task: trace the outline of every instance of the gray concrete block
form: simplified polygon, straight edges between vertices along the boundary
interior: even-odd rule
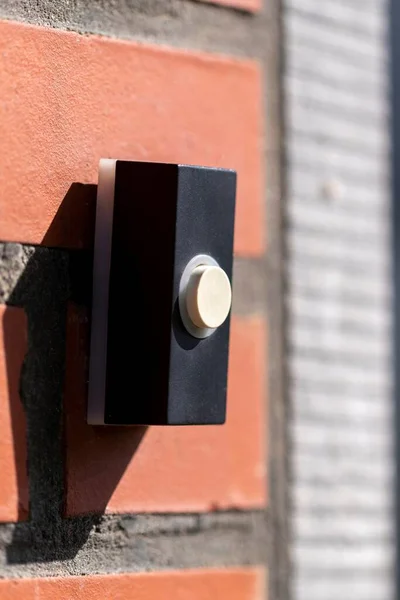
[[[341,485],[331,481],[329,485],[317,486],[313,483],[309,484],[299,483],[293,488],[291,496],[293,509],[298,515],[306,511],[326,512],[330,514],[339,513],[350,519],[353,515],[371,511],[375,514],[391,514],[392,506],[387,490],[371,485],[368,490],[364,487],[360,488],[352,483]],[[378,549],[385,558],[387,566],[392,557],[393,549],[389,546],[380,546]],[[332,566],[341,567],[340,563],[332,559]],[[317,551],[318,547],[311,545],[309,551]],[[354,568],[364,566],[363,562],[357,565],[353,564]],[[321,563],[315,562],[315,568],[322,567]],[[295,559],[299,559],[299,555],[295,555]]]
[[[361,364],[366,364],[377,361],[388,361],[391,355],[391,347],[386,341],[371,335],[371,340],[367,345],[364,339],[354,335],[348,335],[346,330],[339,330],[333,325],[330,327],[327,326],[319,331],[311,331],[304,327],[300,327],[292,328],[290,347],[292,353],[303,353],[308,356],[316,355],[320,353],[324,356],[340,356],[354,363]],[[324,301],[323,296],[320,301]]]
[[[361,364],[350,363],[340,357],[331,358],[327,360],[323,355],[306,356],[303,353],[299,354],[294,354],[289,357],[290,372],[294,381],[298,379],[308,379],[309,381],[325,383],[327,387],[335,381],[347,382],[352,385],[361,384],[367,384],[378,389],[381,386],[383,391],[391,380],[391,374],[390,365],[382,361],[383,364],[370,365],[368,368]]]
[[[378,450],[366,461],[362,453],[355,454],[350,447],[346,453],[338,453],[327,447],[321,452],[316,453],[314,449],[305,448],[296,443],[296,454],[293,464],[293,474],[300,485],[314,486],[320,488],[332,489],[332,484],[340,491],[341,486],[356,486],[368,493],[370,488],[376,486],[389,488],[394,482],[394,470],[390,463],[390,451],[382,449]],[[328,430],[330,425],[328,421],[316,423],[313,419],[308,422],[318,428]],[[382,514],[380,518],[378,513],[376,518],[377,522],[391,523],[391,514]],[[338,512],[337,519],[341,522],[346,522],[346,513]],[[304,517],[303,513],[295,517],[300,519]],[[353,519],[352,517],[349,521],[349,528]]]
[[[368,61],[348,56],[343,56],[335,52],[331,48],[324,46],[314,46],[305,38],[295,40],[289,36],[286,42],[287,56],[287,72],[309,77],[311,81],[316,80],[325,80],[338,85],[344,86],[348,89],[359,89],[361,95],[369,92],[383,89],[387,81],[387,72],[377,67],[372,68]]]
[[[15,525],[0,525],[0,568],[2,577],[58,576],[179,569],[186,568],[261,564],[265,559],[264,545],[267,533],[266,517],[261,511],[248,514],[233,513],[229,515],[225,513],[211,515],[209,523],[200,515],[158,515],[92,516],[58,521],[56,530],[52,521],[47,524],[46,537],[42,536],[37,524],[23,523]]]
[[[318,173],[345,174],[358,180],[375,181],[380,182],[388,177],[387,165],[382,161],[378,161],[375,157],[342,148],[339,148],[311,138],[295,138],[286,147],[288,165],[304,166],[308,169]]]
[[[355,181],[348,177],[338,177],[333,174],[320,173],[298,167],[292,168],[288,175],[289,208],[295,205],[294,202],[303,203],[307,210],[307,202],[317,202],[318,204],[322,201],[327,204],[340,204],[346,207],[346,212],[350,215],[358,215],[362,213],[365,218],[378,221],[381,225],[388,227],[390,210],[388,203],[383,201],[389,195],[389,181],[372,184],[368,181],[357,180]]]
[[[392,391],[392,381],[373,383],[370,381],[347,379],[340,380],[331,378],[326,381],[322,378],[311,378],[301,372],[295,374],[291,370],[288,385],[289,392],[293,395],[297,392],[301,395],[305,394],[309,395],[322,396],[328,401],[337,402],[347,400],[349,403],[353,398],[357,401],[364,399],[367,401],[374,402],[391,397]],[[347,327],[351,327],[352,323],[348,323]],[[366,336],[366,344],[369,340]]]
[[[310,269],[315,265],[317,267],[325,263],[327,269],[332,267],[334,269],[340,266],[349,273],[353,273],[355,277],[361,276],[369,274],[372,281],[390,273],[390,266],[388,256],[383,253],[381,248],[377,247],[376,253],[371,246],[362,246],[358,248],[356,243],[350,251],[347,239],[337,239],[329,235],[325,241],[317,236],[306,235],[301,231],[291,237],[288,246],[288,254],[290,259],[295,257],[298,265],[308,265]]]
[[[389,459],[393,450],[392,439],[388,436],[385,428],[378,428],[354,427],[346,422],[337,424],[324,421],[318,425],[314,421],[310,423],[293,422],[290,428],[293,443],[298,451],[303,454],[318,455],[324,452],[328,452],[338,457],[364,458],[364,456],[379,456],[381,460]]]
[[[360,572],[337,570],[327,571],[318,577],[318,571],[312,572],[301,570],[296,580],[293,585],[293,592],[298,600],[337,600],[337,598],[350,598],[353,600],[387,600],[395,595],[392,582],[393,579],[391,569],[382,570],[372,575],[369,570],[365,569],[365,572]]]
[[[323,22],[334,31],[338,26],[343,31],[358,37],[364,37],[376,43],[381,41],[386,29],[385,8],[387,4],[379,0],[366,1],[338,2],[334,0],[326,0],[322,3],[317,0],[287,0],[286,5],[291,12],[300,14],[312,22],[318,23]]]
[[[331,239],[337,240],[337,243],[346,242],[352,239],[354,249],[357,240],[356,249],[366,247],[372,250],[378,249],[386,254],[390,243],[391,230],[389,220],[382,214],[375,215],[364,211],[360,201],[357,209],[353,205],[353,210],[349,212],[347,204],[340,198],[331,200],[321,196],[316,199],[300,197],[294,194],[288,204],[286,210],[288,225],[293,228],[293,232],[313,234],[315,238],[326,236]]]
[[[365,428],[376,427],[387,432],[392,422],[393,416],[393,407],[383,398],[370,398],[363,395],[357,396],[353,395],[350,403],[346,395],[331,397],[329,388],[324,391],[308,392],[292,387],[291,392],[293,399],[293,417],[295,421],[303,423],[324,422],[327,427],[331,424],[347,423],[357,427]],[[393,465],[390,461],[388,465],[380,465],[384,469],[392,469]]]
[[[375,569],[382,569],[387,574],[388,570],[387,555],[384,545],[371,542],[368,544],[362,542],[358,544],[352,543],[345,547],[340,544],[334,546],[328,543],[315,546],[302,543],[294,543],[293,554],[296,561],[300,568],[308,569],[312,568],[315,570],[328,568],[334,564],[337,569],[343,569],[350,570],[359,568],[361,564],[364,570]]]
[[[345,305],[363,305],[373,310],[382,305],[389,307],[392,301],[392,290],[385,276],[371,278],[370,272],[360,273],[355,277],[353,273],[349,273],[342,269],[340,264],[327,270],[321,265],[309,265],[302,263],[291,263],[288,269],[290,280],[288,288],[294,295],[308,298],[317,297],[324,299],[327,294],[332,294]],[[331,337],[333,344],[337,343],[337,336],[349,338],[350,342],[355,341],[352,332],[343,331],[339,332],[333,327],[320,333]],[[306,333],[307,329],[300,325],[300,331]],[[383,339],[377,339],[378,344],[382,343]],[[389,340],[385,340],[385,345],[389,346]]]
[[[304,105],[311,105],[317,107],[321,107],[321,111],[334,111],[339,109],[345,111],[346,115],[355,112],[357,120],[364,117],[378,120],[382,118],[382,114],[386,114],[387,108],[382,89],[373,89],[361,98],[359,91],[355,88],[348,89],[345,84],[339,87],[328,81],[324,80],[314,80],[294,74],[290,74],[285,79],[285,86],[286,94],[289,96],[288,101],[294,104],[300,103]]]
[[[293,94],[289,94],[287,104],[291,127],[291,131],[296,132],[296,129],[305,136],[313,137],[319,135],[322,144],[324,140],[323,134],[331,135],[340,147],[346,148],[346,143],[362,153],[363,151],[373,153],[372,143],[377,143],[379,148],[384,149],[383,144],[387,137],[387,131],[382,127],[385,122],[386,111],[382,110],[381,114],[369,115],[355,109],[341,109],[340,105],[335,103],[334,96],[330,104],[324,105],[320,102],[301,97],[296,99]],[[360,135],[365,136],[365,148],[361,144]],[[336,82],[337,87],[345,85],[341,82]],[[387,87],[383,87],[382,92],[384,93]],[[359,97],[361,103],[364,97]],[[339,129],[335,133],[335,128]],[[290,139],[291,133],[287,138]]]
[[[337,27],[334,23],[310,19],[308,14],[292,10],[286,11],[285,26],[286,35],[290,37],[292,43],[303,43],[318,50],[324,48],[331,52],[335,53],[335,56],[346,58],[350,63],[354,61],[365,66],[369,66],[372,70],[382,68],[387,64],[387,50],[384,43],[386,38],[383,28],[374,36],[360,36],[346,30],[342,27]]]
[[[390,517],[385,519],[377,517],[373,518],[363,515],[355,515],[350,519],[346,519],[339,513],[335,519],[330,516],[314,516],[310,514],[299,519],[295,519],[293,523],[293,530],[294,534],[302,543],[313,544],[328,542],[335,544],[367,543],[371,541],[377,543],[386,543],[393,540],[393,530]]]

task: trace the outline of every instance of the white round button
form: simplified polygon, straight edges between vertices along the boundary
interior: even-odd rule
[[[203,329],[206,328],[214,329],[220,326],[224,322],[228,315],[231,307],[232,297],[231,285],[229,279],[224,270],[217,266],[201,265],[194,269],[190,275],[187,289],[186,302],[186,306],[189,317],[196,327]]]

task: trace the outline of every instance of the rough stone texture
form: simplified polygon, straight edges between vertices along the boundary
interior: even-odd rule
[[[39,526],[32,523],[13,525],[0,526],[0,565],[2,576],[15,577],[77,575],[100,573],[131,572],[213,566],[257,565],[264,562],[263,546],[268,532],[265,513],[217,513],[210,515],[191,514],[177,515],[144,515],[102,516],[49,521],[46,538]]]
[[[391,513],[392,477],[391,335],[390,234],[387,120],[387,0],[361,2],[332,0],[285,0],[286,68],[284,73],[288,202],[286,216],[288,226],[287,253],[288,372],[292,419],[290,430],[292,443],[291,496],[294,511],[292,525],[293,599],[330,600],[337,597],[358,600],[385,600],[392,597],[394,579],[392,571],[394,524]]]
[[[34,0],[2,0],[0,8],[0,18],[18,20],[39,25],[129,39],[143,40],[173,45],[184,48],[198,48],[237,55],[255,56],[266,53],[266,27],[273,27],[270,8],[257,16],[224,7],[180,0],[93,0],[80,0],[56,2],[49,0],[38,2]]]

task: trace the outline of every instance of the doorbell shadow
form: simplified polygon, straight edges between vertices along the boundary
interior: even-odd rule
[[[8,563],[43,562],[73,558],[85,543],[93,527],[98,524],[114,491],[145,435],[146,428],[96,428],[86,425],[87,377],[89,350],[94,224],[97,186],[72,183],[43,239],[42,246],[23,246],[13,243],[1,243],[0,276],[0,293],[6,305],[3,316],[4,356],[7,379],[14,461],[18,499],[17,522],[13,529],[12,539],[7,549]],[[78,467],[83,451],[94,440],[102,451],[102,457],[107,456],[100,471],[94,463],[85,465],[88,479],[79,481],[74,477],[75,487],[72,491],[69,485],[69,473]],[[91,514],[81,514],[73,500],[83,493],[94,496]],[[21,369],[21,358],[16,349],[16,340],[27,337],[26,350]],[[15,319],[16,306],[23,310],[27,318]],[[108,447],[119,451],[106,453]]]

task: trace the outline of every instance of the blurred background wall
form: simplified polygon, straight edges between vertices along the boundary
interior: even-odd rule
[[[350,597],[354,600],[385,600],[392,597],[394,528],[391,510],[393,488],[391,333],[391,249],[388,106],[388,3],[384,0],[284,0],[285,64],[284,84],[286,133],[287,229],[287,321],[289,396],[293,416],[289,427],[292,473],[290,491],[292,504],[293,566],[292,593],[296,600],[326,600]]]

